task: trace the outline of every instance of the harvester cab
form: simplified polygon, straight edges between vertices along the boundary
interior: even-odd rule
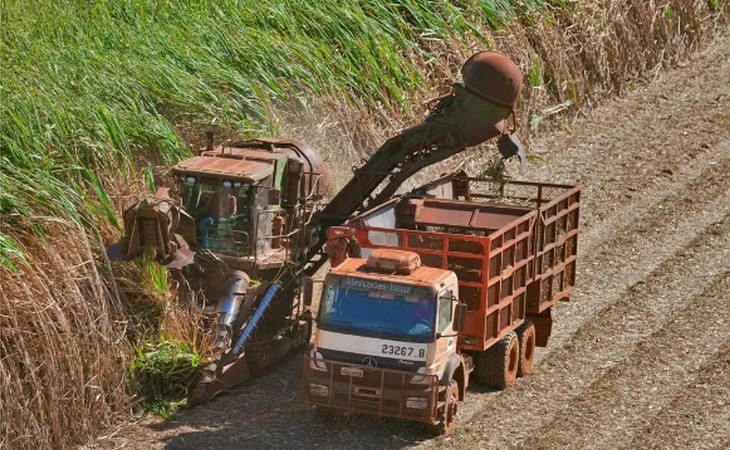
[[[193,262],[188,251],[182,259],[178,253],[182,250],[210,252],[231,266],[258,277],[257,271],[282,267],[285,263],[301,257],[302,251],[311,245],[310,240],[319,232],[308,228],[309,218],[320,209],[328,187],[328,174],[318,153],[301,142],[279,139],[259,138],[254,140],[217,147],[185,160],[172,167],[171,174],[178,181],[176,198],[171,198],[167,188],[159,189],[154,198],[143,200],[124,212],[125,234],[120,245],[111,248],[119,253],[112,256],[130,259],[140,255],[147,248],[155,248],[159,262],[172,268],[180,268]]]

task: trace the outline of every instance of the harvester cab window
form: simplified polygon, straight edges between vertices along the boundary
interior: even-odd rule
[[[232,217],[234,229],[246,231],[250,231],[253,214],[252,206],[253,198],[253,192],[254,188],[248,183],[235,182],[232,192],[236,201],[236,207],[235,212]]]
[[[256,226],[256,247],[258,253],[263,253],[269,251],[273,245],[271,239],[272,233],[273,220],[279,211],[279,207],[270,204],[269,199],[269,192],[271,189],[272,177],[268,177],[260,182],[256,187],[255,193],[253,197]]]
[[[249,183],[236,180],[223,180],[212,178],[201,178],[189,175],[181,177],[180,192],[181,201],[187,211],[192,215],[196,222],[196,228],[199,244],[204,248],[224,252],[247,253],[250,248],[250,237],[251,233],[253,189]]]
[[[444,333],[449,327],[452,321],[454,305],[452,292],[449,290],[445,290],[439,295],[438,304],[438,325],[437,329],[438,333]]]

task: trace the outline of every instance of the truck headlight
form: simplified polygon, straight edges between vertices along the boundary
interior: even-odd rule
[[[427,398],[419,397],[408,397],[406,403],[406,407],[410,409],[426,409],[429,403]]]
[[[327,397],[329,395],[329,391],[328,386],[320,384],[314,383],[310,383],[309,387],[310,393],[311,394],[317,396]]]
[[[423,375],[426,373],[427,369],[426,367],[422,367],[418,369],[417,374],[418,375],[414,375],[411,379],[411,383],[422,383],[425,381],[425,377]]]
[[[312,358],[310,361],[310,368],[314,370],[322,371],[327,372],[327,366],[320,352],[312,352]]]

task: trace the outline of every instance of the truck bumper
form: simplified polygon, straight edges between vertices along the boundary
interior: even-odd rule
[[[443,401],[439,401],[441,391],[445,391],[445,387],[439,385],[437,375],[423,375],[404,371],[358,366],[352,364],[308,357],[304,360],[303,379],[304,400],[307,404],[350,413],[362,413],[384,417],[391,417],[433,424],[437,423],[439,408],[443,408]]]

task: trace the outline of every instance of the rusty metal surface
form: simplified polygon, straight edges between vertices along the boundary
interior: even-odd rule
[[[291,156],[299,161],[303,164],[303,180],[304,184],[314,197],[322,198],[326,196],[329,188],[330,178],[329,172],[323,161],[322,156],[314,148],[303,142],[291,139],[258,137],[255,141],[270,145],[274,151],[278,148],[288,149]]]
[[[513,108],[517,105],[522,84],[522,75],[517,65],[504,55],[493,52],[484,51],[472,55],[464,64],[461,71],[464,83],[468,89],[484,98],[499,104]]]
[[[499,203],[525,206],[538,210],[538,219],[534,229],[534,261],[528,266],[530,283],[527,288],[526,312],[536,327],[538,346],[546,346],[551,330],[550,308],[558,301],[567,301],[575,288],[581,188],[577,185],[521,181],[503,180],[497,181],[485,178],[468,177],[464,172],[455,172],[417,189],[418,192],[445,193],[451,198],[459,196],[475,202],[484,203]]]
[[[453,227],[466,230],[471,229],[477,229],[486,231],[497,230],[510,224],[532,210],[528,208],[522,208],[509,206],[478,204],[463,201],[431,199],[409,199],[403,206],[399,206],[399,211],[411,213],[407,220],[411,223],[423,226],[431,225],[445,227]]]
[[[554,306],[556,302],[568,300],[574,289],[576,282],[576,264],[578,240],[581,187],[576,185],[506,180],[496,181],[485,178],[468,177],[462,171],[443,177],[417,190],[421,191],[446,192],[435,187],[446,184],[452,188],[448,190],[454,196],[461,196],[471,201],[483,204],[505,203],[536,209],[539,213],[534,235],[535,258],[530,271],[530,281],[527,294],[527,314],[538,314]]]
[[[580,191],[576,188],[570,190],[560,197],[544,205],[540,209],[541,214],[536,235],[535,278],[528,288],[528,312],[539,313],[551,307],[558,301],[568,301],[575,287],[576,283],[576,268],[579,225]]]
[[[267,177],[272,175],[274,167],[273,162],[269,163],[252,160],[248,160],[204,154],[205,155],[197,156],[184,160],[172,168],[175,173],[194,174],[218,176],[228,176],[246,180],[255,183]]]
[[[250,141],[246,141],[220,146],[214,149],[202,152],[199,156],[192,157],[182,161],[173,167],[173,173],[188,173],[223,177],[227,176],[247,180],[256,183],[273,174],[276,162],[286,158],[297,161],[296,173],[290,173],[289,176],[300,177],[295,184],[302,184],[304,192],[296,194],[302,197],[311,197],[318,200],[325,196],[329,187],[329,173],[323,162],[321,155],[310,146],[299,141],[288,139],[260,137]]]
[[[237,360],[225,366],[220,374],[210,374],[200,380],[192,391],[190,401],[195,404],[201,404],[210,401],[212,398],[238,384],[251,378],[251,371],[244,355],[241,355]]]
[[[224,146],[220,146],[213,150],[203,152],[201,156],[225,158],[230,159],[242,159],[260,162],[273,165],[275,161],[284,156],[299,163],[295,170],[300,173],[302,186],[305,192],[300,197],[311,197],[315,199],[320,199],[326,196],[329,187],[330,175],[319,152],[309,145],[297,140],[292,139],[265,137],[259,137],[252,140],[238,142]]]
[[[434,286],[448,277],[449,273],[441,268],[430,267],[422,265],[409,274],[383,273],[367,270],[367,260],[359,258],[350,258],[331,270],[330,274],[338,276],[352,276],[379,281],[386,281],[396,283],[406,283],[429,288]]]
[[[194,257],[194,252],[189,249],[189,244],[186,239],[190,239],[190,236],[174,234],[181,223],[189,221],[190,217],[182,211],[174,200],[169,197],[168,189],[160,188],[154,197],[144,199],[125,211],[123,217],[126,233],[120,242],[110,247],[109,256],[114,260],[118,259],[125,260],[134,258],[142,254],[146,248],[153,248],[160,263],[176,268],[180,268],[191,263]]]
[[[403,275],[410,275],[421,266],[421,261],[419,255],[413,252],[389,249],[375,249],[368,257],[365,266],[370,269],[383,272],[390,273],[394,272]]]

